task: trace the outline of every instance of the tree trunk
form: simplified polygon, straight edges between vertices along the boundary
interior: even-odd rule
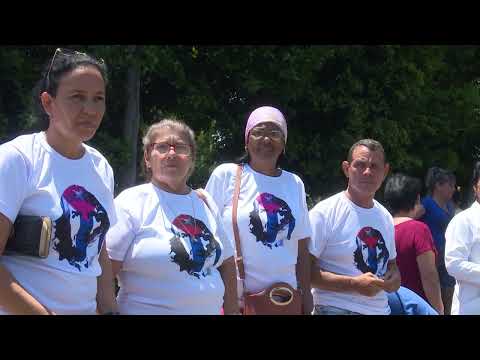
[[[129,161],[124,165],[120,181],[121,190],[136,185],[137,169],[137,144],[139,127],[140,115],[139,103],[140,101],[140,69],[138,65],[133,62],[129,67],[127,71],[126,88],[126,106],[123,127],[123,135],[124,139],[128,145],[131,156]]]

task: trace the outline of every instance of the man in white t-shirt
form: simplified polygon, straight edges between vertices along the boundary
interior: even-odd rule
[[[343,171],[348,180],[347,189],[320,202],[309,212],[312,229],[312,240],[310,244],[310,252],[317,260],[312,272],[312,290],[315,306],[313,314],[317,315],[340,314],[389,315],[390,311],[385,291],[390,292],[396,291],[400,286],[400,275],[395,261],[396,255],[394,236],[394,225],[392,217],[386,209],[374,199],[375,193],[379,189],[389,170],[382,145],[375,140],[363,139],[354,144],[350,149],[347,161],[343,161],[342,166]]]

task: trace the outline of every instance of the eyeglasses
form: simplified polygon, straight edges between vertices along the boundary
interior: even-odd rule
[[[161,154],[166,154],[173,148],[174,152],[178,155],[190,155],[191,153],[191,149],[190,145],[185,144],[181,143],[174,144],[164,143],[152,143],[151,146],[152,148]]]
[[[259,128],[255,129],[251,129],[250,134],[253,138],[258,139],[265,137],[269,137],[271,139],[275,141],[280,141],[283,137],[283,133],[279,130],[269,130],[262,128]]]
[[[63,48],[57,48],[53,56],[48,69],[46,76],[46,89],[48,89],[50,85],[50,73],[52,69],[55,60],[57,56],[82,56],[86,58],[90,58],[100,63],[100,64],[104,64],[104,60],[102,58],[96,59],[86,53]]]

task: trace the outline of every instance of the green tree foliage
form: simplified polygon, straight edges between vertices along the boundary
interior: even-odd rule
[[[299,174],[304,180],[311,201],[338,191],[346,185],[340,166],[352,144],[361,138],[370,137],[383,142],[393,171],[403,171],[422,178],[429,166],[436,165],[455,170],[460,184],[467,185],[472,163],[480,153],[476,139],[480,130],[479,115],[480,110],[478,48],[473,46],[181,46],[136,46],[134,52],[127,46],[69,46],[104,58],[109,67],[110,83],[107,92],[107,113],[98,134],[92,142],[106,155],[117,173],[121,173],[123,165],[133,158],[128,146],[128,141],[136,141],[138,156],[134,160],[139,165],[142,160],[141,138],[144,130],[152,123],[172,114],[184,120],[196,131],[199,148],[195,172],[191,179],[192,186],[203,186],[213,168],[220,163],[237,159],[244,151],[243,131],[248,114],[256,107],[267,104],[279,107],[286,115],[289,128],[287,149],[288,169]],[[0,139],[5,140],[32,126],[30,91],[40,71],[40,67],[53,53],[54,47],[11,47],[0,50]],[[140,131],[136,137],[124,140],[122,126],[126,104],[125,93],[126,75],[131,65],[140,68]],[[144,181],[139,173],[137,182]],[[124,185],[117,183],[119,192]]]

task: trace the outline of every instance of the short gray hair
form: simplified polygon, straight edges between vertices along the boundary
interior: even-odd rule
[[[147,130],[142,140],[144,153],[148,153],[156,132],[163,128],[167,128],[171,129],[176,130],[184,134],[187,138],[192,151],[191,157],[192,159],[192,165],[188,173],[189,178],[193,173],[195,164],[197,148],[194,131],[183,121],[178,119],[174,117],[170,117],[162,120],[151,125]],[[147,168],[144,159],[143,166],[143,170],[147,180],[151,180],[151,170]]]
[[[355,149],[359,146],[364,146],[368,148],[369,150],[374,151],[379,151],[383,154],[384,162],[385,163],[387,163],[387,161],[384,149],[381,143],[375,140],[371,139],[362,139],[353,144],[349,150],[347,159],[349,163],[350,162],[352,161],[353,153]]]

